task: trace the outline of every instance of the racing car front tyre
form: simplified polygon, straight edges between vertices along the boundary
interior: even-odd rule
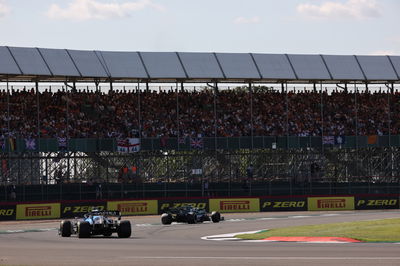
[[[119,238],[129,238],[131,235],[131,226],[130,221],[119,221],[117,229],[117,233]]]
[[[171,224],[172,222],[172,215],[167,213],[163,213],[161,216],[161,220],[162,224],[167,225]]]
[[[70,237],[72,233],[71,227],[72,229],[71,221],[67,221],[63,220],[62,222],[61,220],[60,227],[61,236],[64,237]]]
[[[78,231],[78,237],[81,238],[86,238],[90,237],[90,226],[89,222],[83,221],[79,221],[77,225]]]
[[[211,219],[213,223],[216,223],[220,222],[221,218],[221,214],[219,212],[213,211],[211,215]]]

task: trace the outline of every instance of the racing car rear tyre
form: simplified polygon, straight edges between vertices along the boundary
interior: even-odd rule
[[[196,222],[196,218],[195,214],[187,214],[186,219],[187,217],[187,223],[190,224],[195,224]]]
[[[221,214],[219,212],[213,211],[211,215],[211,219],[213,223],[216,223],[220,222],[221,218]]]
[[[130,221],[119,221],[118,225],[117,232],[119,238],[129,238],[131,235],[131,226]]]
[[[162,224],[167,225],[171,224],[172,222],[172,215],[167,213],[163,213],[161,216],[161,220]]]
[[[64,237],[70,237],[72,233],[71,227],[72,229],[71,222],[72,221],[67,221],[63,220],[62,222],[61,220],[60,227],[61,236]]]
[[[90,237],[90,226],[89,222],[83,221],[79,221],[77,225],[78,231],[78,237],[81,238],[86,238]]]

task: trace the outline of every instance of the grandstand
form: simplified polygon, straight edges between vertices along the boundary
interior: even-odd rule
[[[214,196],[318,195],[377,193],[399,193],[400,101],[400,56],[365,56],[311,55],[155,52],[119,52],[9,47],[0,47],[0,73],[2,88],[0,92],[1,124],[1,177],[0,200],[4,201],[94,199]]]

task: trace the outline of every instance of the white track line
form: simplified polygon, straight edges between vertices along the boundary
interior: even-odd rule
[[[213,240],[217,241],[226,240],[241,240],[237,238],[234,236],[241,234],[253,234],[261,231],[263,230],[259,230],[255,231],[240,232],[224,234],[208,236],[201,237],[201,239],[206,240]]]
[[[184,259],[196,259],[203,260],[201,259],[232,260],[306,260],[304,261],[313,260],[400,260],[400,257],[231,257],[233,256],[227,257],[222,257],[224,256],[218,257],[185,257],[169,256],[171,257],[165,256],[129,256],[121,258],[128,259]]]

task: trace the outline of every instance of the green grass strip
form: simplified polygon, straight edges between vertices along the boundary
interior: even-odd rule
[[[274,236],[279,237],[289,236],[291,237],[295,236],[308,237],[344,237],[356,239],[365,242],[400,242],[400,218],[389,218],[391,219],[373,220],[368,221],[348,222],[317,225],[297,226],[272,229],[265,232],[261,232],[254,234],[246,234],[238,235],[235,237],[251,240],[259,240]]]

